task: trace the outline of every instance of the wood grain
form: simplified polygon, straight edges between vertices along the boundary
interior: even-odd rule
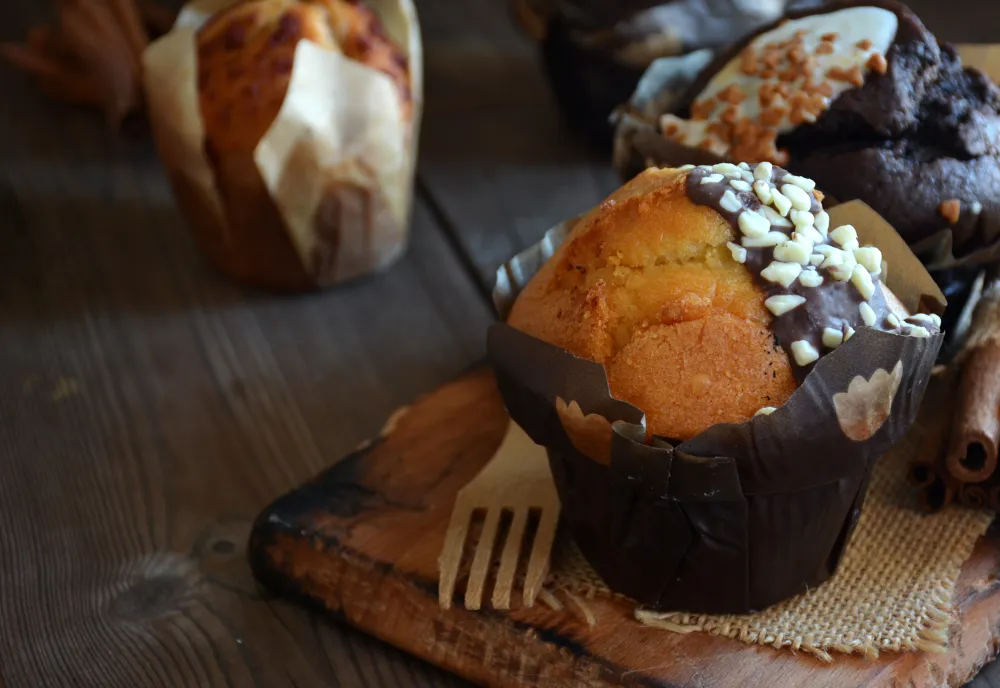
[[[377,445],[357,453],[297,491],[277,501],[258,518],[253,532],[250,556],[257,576],[274,590],[328,610],[363,629],[479,683],[507,688],[639,685],[676,688],[764,685],[776,688],[804,686],[827,687],[960,686],[994,656],[1000,636],[1000,586],[994,574],[1000,563],[1000,530],[982,539],[961,573],[954,597],[956,615],[948,653],[884,653],[876,662],[842,654],[829,666],[806,654],[776,651],[702,633],[674,634],[642,626],[634,622],[634,602],[598,597],[585,601],[596,619],[593,628],[571,606],[557,612],[541,604],[502,611],[473,612],[462,608],[440,609],[437,598],[437,563],[457,491],[485,465],[499,445],[508,422],[490,373],[479,370],[443,387],[414,404]]]
[[[251,518],[268,500],[301,482],[371,434],[390,411],[456,373],[481,355],[487,311],[474,293],[492,280],[492,266],[539,236],[554,221],[588,207],[615,185],[605,160],[580,148],[562,129],[529,44],[510,27],[501,0],[427,0],[419,3],[428,47],[428,125],[414,244],[409,257],[390,274],[328,294],[289,301],[234,288],[205,269],[184,231],[148,143],[120,141],[109,135],[100,117],[38,97],[28,80],[0,69],[0,378],[0,633],[1,679],[5,686],[457,686],[465,683],[346,627],[259,593],[243,560]],[[996,40],[995,8],[970,0],[940,4],[922,0],[958,40]],[[44,17],[48,3],[7,0],[0,40],[17,40]],[[462,271],[463,262],[476,266],[485,281],[473,286]],[[450,233],[442,239],[436,220],[446,219]]]
[[[617,178],[605,157],[584,147],[565,129],[537,63],[533,44],[521,36],[506,13],[506,3],[500,0],[467,0],[463,2],[417,1],[424,33],[431,38],[426,47],[426,105],[418,176],[471,264],[479,271],[485,284],[492,286],[496,266],[538,239],[551,226],[596,204],[617,186]]]
[[[0,240],[0,533],[0,650],[3,686],[428,686],[459,686],[461,681],[359,633],[262,594],[246,567],[245,546],[253,516],[271,499],[310,477],[377,430],[389,412],[481,358],[489,312],[422,205],[417,210],[411,251],[392,273],[317,296],[285,299],[234,287],[206,268],[179,218],[148,140],[123,141],[111,136],[99,116],[38,97],[29,81],[4,69],[0,79]],[[19,37],[39,18],[41,2],[6,3],[2,39]]]

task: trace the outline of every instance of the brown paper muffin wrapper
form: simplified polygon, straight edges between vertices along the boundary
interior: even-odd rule
[[[787,403],[773,413],[739,424],[717,424],[684,443],[654,436],[648,443],[643,411],[611,396],[604,367],[499,323],[489,328],[488,347],[501,394],[512,417],[535,442],[547,448],[564,515],[582,553],[610,588],[652,609],[710,613],[742,613],[761,609],[826,581],[835,569],[859,516],[874,462],[904,435],[916,416],[944,335],[914,338],[862,328],[847,342],[821,359]],[[930,277],[896,232],[866,205],[855,202],[831,210],[831,224],[853,223],[865,243],[877,244],[887,256],[889,286],[912,313],[922,303],[940,312],[946,304]],[[520,290],[557,248],[572,226],[571,221],[549,231],[544,240],[500,267],[494,296],[499,313],[506,314]]]
[[[145,82],[153,131],[176,198],[204,253],[218,268],[238,280],[280,289],[307,289],[349,280],[387,266],[401,254],[406,246],[422,101],[422,51],[416,13],[410,0],[368,0],[389,35],[408,57],[413,101],[412,120],[405,121],[395,86],[386,74],[305,40],[298,44],[288,91],[278,116],[252,153],[215,170],[204,153],[205,133],[198,104],[196,32],[210,17],[233,4],[236,0],[198,0],[184,6],[172,31],[151,45],[144,56]]]
[[[675,111],[685,105],[684,100],[700,73],[711,61],[711,55],[693,54],[677,57],[666,57],[655,60],[645,72],[630,100],[611,115],[615,128],[612,161],[623,180],[628,180],[649,166],[679,166],[685,164],[712,164],[724,161],[720,157],[704,150],[685,146],[669,140],[661,134],[658,124],[661,115]],[[932,273],[981,266],[1000,260],[1000,236],[981,236],[979,248],[956,256],[953,250],[955,239],[953,230],[944,224],[938,232],[912,245],[911,249]],[[957,46],[964,65],[979,69],[995,81],[1000,82],[1000,45],[961,44]],[[836,199],[844,202],[853,199]]]

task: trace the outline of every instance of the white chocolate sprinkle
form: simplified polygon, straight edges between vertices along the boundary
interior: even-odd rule
[[[739,162],[737,166],[742,170],[746,171],[750,170],[749,164],[745,162]]]
[[[829,214],[824,210],[822,210],[815,215],[814,224],[817,231],[826,239],[829,226]]]
[[[812,192],[816,187],[815,181],[804,177],[789,174],[785,176],[783,181],[787,183],[792,184],[800,188],[806,192]]]
[[[857,240],[857,233],[855,229],[852,225],[842,225],[829,232],[829,238],[846,249],[848,242]]]
[[[745,263],[747,256],[747,251],[744,247],[732,242],[727,242],[727,246],[730,250],[734,260],[739,263]]]
[[[742,179],[734,179],[730,181],[730,186],[738,191],[743,192],[749,192],[752,188],[750,184]]]
[[[722,174],[728,177],[741,178],[742,172],[738,166],[730,163],[717,163],[712,168],[713,172]]]
[[[862,302],[859,307],[862,320],[866,326],[873,327],[876,322],[876,315],[874,311],[867,302]]]
[[[877,247],[871,246],[859,247],[853,251],[858,264],[864,266],[872,276],[880,275],[882,262],[882,253]]]
[[[747,236],[753,238],[759,238],[764,236],[770,229],[770,223],[762,216],[754,212],[748,211],[740,213],[738,220],[738,224],[742,233]]]
[[[805,298],[801,296],[788,294],[771,296],[765,300],[765,307],[776,316],[780,316],[800,306],[806,302]]]
[[[813,226],[815,219],[813,214],[807,210],[791,210],[789,216],[789,217],[796,228],[807,227]]]
[[[760,180],[755,180],[752,187],[757,197],[764,206],[768,206],[772,201],[772,193],[770,185],[766,181]]]
[[[804,270],[799,277],[799,283],[808,288],[815,288],[820,286],[823,284],[824,280],[823,276],[819,274],[816,270]]]
[[[866,301],[871,299],[875,290],[874,283],[870,274],[866,268],[862,265],[856,264],[852,271],[851,282],[858,290]]]
[[[970,204],[970,212],[975,215],[981,214],[982,209],[982,204],[977,201]]]
[[[841,246],[844,250],[852,253],[860,247],[859,241],[856,239],[850,240]]]
[[[741,238],[741,245],[747,248],[758,248],[778,246],[788,240],[788,236],[781,232],[771,231],[762,237],[758,238],[752,238],[745,236]]]
[[[936,314],[930,314],[933,323],[936,327],[940,328],[941,324],[941,317]]]
[[[720,174],[712,174],[706,176],[702,178],[700,184],[704,185],[707,184],[717,183],[722,181],[724,177]]]
[[[781,216],[787,216],[792,207],[791,201],[777,189],[772,189],[772,204]]]
[[[855,330],[852,326],[848,326],[845,334],[844,339],[845,342],[849,340],[855,334]]]
[[[751,184],[755,181],[752,172],[744,169],[741,176],[742,180],[750,184]]]
[[[777,410],[775,407],[766,406],[768,407],[763,407],[756,412],[755,411],[754,417],[761,416],[769,416]]]
[[[684,165],[679,168],[678,169],[682,171],[686,171],[694,169],[695,166],[691,164],[687,164],[685,165]]]
[[[765,218],[770,222],[773,227],[784,227],[788,228],[792,227],[792,223],[786,218],[782,216],[769,205],[763,205],[761,210]]]
[[[813,253],[810,257],[810,265],[818,267],[823,263],[825,259],[824,255],[817,253]]]
[[[794,241],[787,241],[776,247],[774,251],[774,258],[779,261],[804,265],[808,264],[812,249],[811,245],[804,242]]]
[[[906,334],[910,336],[916,337],[925,338],[930,336],[930,332],[925,328],[921,326],[911,326],[909,330]]]
[[[822,342],[825,347],[832,349],[837,348],[844,340],[844,334],[842,330],[828,327],[825,327],[822,333]]]
[[[853,274],[854,267],[856,266],[856,261],[851,251],[840,251],[841,262],[837,265],[833,265],[828,268],[829,274],[838,281],[844,282],[849,281]]]
[[[744,207],[732,190],[727,189],[723,194],[719,202],[720,207],[725,211],[733,213],[738,212]]]
[[[781,192],[790,202],[792,207],[798,210],[808,211],[811,207],[811,198],[808,193],[798,186],[786,183],[781,186]]]
[[[824,238],[813,226],[799,227],[795,233],[801,238],[809,241],[814,245],[824,243]]]
[[[810,342],[803,340],[799,340],[792,343],[790,347],[795,361],[800,366],[806,366],[816,361],[819,357],[819,353],[816,349]]]
[[[771,163],[766,161],[758,164],[754,170],[754,178],[758,180],[770,181],[772,174],[773,167]]]
[[[761,276],[766,280],[775,283],[787,288],[797,279],[802,270],[802,266],[797,263],[774,261],[761,271]]]
[[[890,326],[894,328],[901,328],[901,323],[898,317],[894,314],[890,313],[886,319]]]

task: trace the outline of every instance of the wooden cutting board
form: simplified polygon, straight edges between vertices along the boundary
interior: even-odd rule
[[[598,599],[587,602],[597,621],[593,629],[573,610],[554,611],[542,603],[508,612],[439,608],[437,597],[437,561],[456,492],[489,460],[501,440],[508,419],[489,371],[481,368],[431,393],[391,419],[380,438],[363,447],[299,489],[275,501],[256,521],[248,551],[257,580],[276,592],[323,610],[412,654],[473,681],[493,686],[563,687],[650,686],[681,688],[759,685],[771,688],[865,686],[962,686],[996,655],[1000,642],[1000,534],[991,528],[964,567],[956,591],[956,617],[951,629],[951,650],[944,654],[886,654],[876,661],[839,655],[827,666],[809,655],[754,646],[701,633],[681,635],[639,626],[632,618],[634,606],[623,600]]]

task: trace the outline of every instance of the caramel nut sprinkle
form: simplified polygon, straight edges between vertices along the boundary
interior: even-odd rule
[[[832,54],[836,51],[834,45],[830,42],[823,42],[816,48],[815,53],[817,55],[823,55]]]
[[[873,45],[871,41],[867,39],[863,39],[856,43],[856,47],[863,51],[867,51],[871,49]]]
[[[872,54],[866,63],[867,68],[872,71],[882,75],[886,74],[888,68],[888,64],[884,56],[880,53],[877,52]]]
[[[833,32],[831,33],[826,33],[821,36],[821,41],[827,43],[832,43],[836,41],[839,37],[838,33]]]
[[[961,204],[958,199],[950,199],[941,203],[939,207],[939,213],[951,224],[956,224],[960,218]]]
[[[746,94],[736,85],[732,84],[718,93],[717,98],[721,101],[733,105],[737,105],[743,102],[746,98]]]

